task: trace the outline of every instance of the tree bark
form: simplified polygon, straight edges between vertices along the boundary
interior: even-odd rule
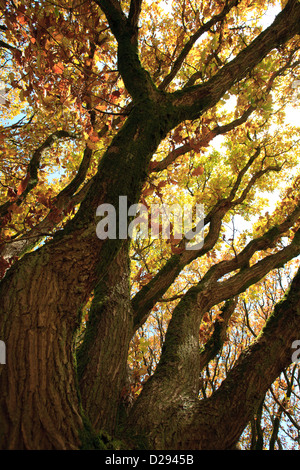
[[[1,365],[0,422],[0,448],[18,450],[29,449],[78,449],[80,445],[80,433],[83,429],[83,425],[78,394],[74,355],[74,334],[79,320],[76,316],[78,297],[70,298],[68,294],[68,274],[63,268],[63,252],[54,252],[44,249],[38,253],[34,252],[24,257],[12,270],[0,284],[1,337],[5,339],[7,358],[5,365]],[[77,261],[74,260],[73,270]]]
[[[109,269],[107,275],[96,287],[83,342],[79,349],[77,357],[78,365],[78,377],[83,406],[91,423],[96,431],[105,430],[112,436],[115,431],[127,375],[127,365],[128,351],[133,329],[133,319],[130,298],[128,243],[124,243],[115,261]]]

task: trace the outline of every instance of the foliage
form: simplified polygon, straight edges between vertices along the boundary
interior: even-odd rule
[[[205,284],[215,277],[209,292],[212,300],[219,285],[235,281],[245,268],[249,270],[249,280],[241,282],[240,287],[205,304],[199,324],[199,345],[203,366],[199,379],[199,400],[211,396],[226,378],[240,356],[262,331],[277,302],[282,298],[298,265],[299,247],[283,256],[285,247],[295,246],[295,234],[299,227],[299,125],[289,117],[298,111],[297,92],[293,85],[300,73],[299,36],[294,35],[269,51],[224,90],[207,108],[193,116],[194,96],[190,114],[180,107],[178,121],[170,126],[153,153],[138,200],[149,208],[156,203],[188,205],[203,204],[205,214],[204,247],[198,252],[185,252],[182,240],[175,239],[173,232],[168,239],[143,239],[137,233],[130,246],[130,287],[136,322],[128,353],[129,386],[123,388],[122,398],[133,404],[158,366],[170,321],[195,289],[199,293]],[[1,81],[6,85],[6,102],[1,104],[0,157],[0,276],[4,278],[25,254],[48,244],[74,220],[104,162],[107,150],[128,122],[136,102],[148,103],[138,88],[141,80],[132,81],[120,59],[121,42],[117,22],[112,21],[110,8],[121,8],[125,16],[131,17],[142,2],[138,22],[138,47],[142,70],[146,70],[154,89],[177,100],[185,90],[197,93],[202,86],[220,77],[223,71],[272,21],[282,8],[274,1],[233,1],[187,0],[130,2],[126,0],[85,2],[72,0],[2,1],[0,21],[0,59]],[[299,449],[299,368],[293,364],[283,370],[265,395],[261,406],[241,436],[242,448],[270,448]],[[77,347],[81,346],[94,297],[94,286],[86,295],[82,306],[80,327],[77,333]],[[250,270],[268,257],[276,260],[255,278]],[[208,346],[216,331],[221,331],[217,348],[207,356]],[[111,178],[106,185],[112,187],[119,162],[113,161]],[[229,299],[235,302],[233,311],[225,316]],[[141,299],[148,293],[151,298],[150,306],[145,306]],[[189,304],[191,310],[197,310],[200,301]],[[169,277],[168,265],[172,262],[175,269]]]

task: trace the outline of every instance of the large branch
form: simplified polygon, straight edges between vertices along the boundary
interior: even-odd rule
[[[16,49],[16,48],[7,43],[3,42],[5,41],[0,40],[0,48],[3,48],[9,50],[11,52],[15,51]]]
[[[138,49],[138,29],[137,24],[140,12],[142,0],[132,0],[130,8],[129,17],[127,18],[117,0],[95,0],[102,10],[106,17],[112,32],[116,39],[118,44],[118,68],[123,80],[125,86],[127,90],[132,97],[134,101],[144,100],[153,96],[158,93],[149,75],[142,66],[139,58]]]
[[[38,173],[40,162],[44,152],[52,146],[54,142],[60,139],[65,138],[69,138],[73,139],[77,137],[73,135],[66,131],[60,130],[51,134],[34,152],[27,167],[27,171],[25,176],[23,180],[18,189],[18,192],[13,200],[8,201],[0,206],[0,222],[9,212],[14,204],[20,205],[24,200],[28,193],[37,185],[38,181]]]
[[[267,255],[251,266],[244,267],[245,257],[237,255],[236,259],[213,266],[206,274],[197,285],[192,287],[188,290],[174,309],[168,328],[160,362],[157,368],[157,380],[162,380],[165,374],[165,370],[169,367],[169,372],[172,376],[172,381],[182,383],[182,390],[194,390],[200,373],[199,346],[198,334],[201,321],[205,312],[221,302],[231,299],[247,289],[251,285],[256,283],[274,269],[279,267],[300,254],[300,230],[298,230],[290,244],[282,249],[270,255]],[[242,253],[247,253],[247,261],[249,262],[251,255],[256,251],[270,247],[280,234],[284,233],[286,227],[296,221],[299,216],[300,204],[292,216],[280,226],[279,232],[274,227],[262,237],[250,243]],[[218,268],[225,265],[232,270],[241,270],[227,280],[219,281],[220,277],[227,273],[228,269],[224,270]]]
[[[172,69],[159,86],[159,89],[165,90],[172,81],[176,76],[186,58],[198,39],[205,33],[211,29],[214,25],[222,21],[231,9],[239,3],[239,0],[233,0],[229,2],[226,2],[224,7],[222,11],[218,14],[214,16],[208,21],[201,26],[190,38],[183,48],[177,59],[175,61],[172,67]]]
[[[66,187],[53,198],[50,209],[47,215],[29,231],[15,239],[8,242],[0,249],[0,255],[5,259],[9,259],[15,257],[19,257],[39,243],[44,237],[52,235],[54,230],[64,219],[69,212],[79,204],[80,204],[86,195],[94,179],[90,179],[78,192],[76,192],[84,181],[88,170],[93,151],[87,146],[86,146],[80,166],[75,176]]]
[[[258,405],[271,385],[284,369],[292,363],[293,341],[299,340],[300,322],[300,269],[293,280],[287,294],[275,307],[258,338],[242,353],[237,362],[220,387],[210,398],[197,404],[193,420],[189,428],[189,435],[193,440],[197,435],[199,448],[205,449],[209,448],[222,449],[231,448],[238,440],[245,427],[254,414]],[[223,410],[217,415],[214,410]]]
[[[289,245],[275,253],[268,255],[253,265],[243,268],[239,272],[228,279],[218,282],[214,275],[214,269],[209,270],[196,287],[192,286],[182,298],[174,310],[167,332],[165,344],[165,354],[169,357],[173,357],[173,352],[176,356],[177,361],[173,360],[173,366],[180,369],[186,365],[192,351],[186,350],[186,354],[179,357],[174,349],[174,345],[184,344],[192,333],[189,328],[198,330],[202,318],[205,313],[214,306],[224,301],[232,298],[245,291],[249,286],[254,284],[260,280],[274,269],[284,265],[288,261],[292,259],[300,254],[300,231],[295,234],[293,241]],[[236,269],[242,268],[242,261],[240,258],[236,263],[232,262],[232,268],[235,263]],[[272,245],[272,240],[268,240],[265,236],[264,243],[265,247]],[[176,337],[176,343],[172,342],[174,333]],[[164,351],[161,358],[164,362]],[[221,276],[222,270],[217,273]],[[219,268],[217,265],[212,268]],[[250,254],[248,253],[248,261]]]
[[[207,299],[208,292],[206,291],[202,305],[205,306],[205,310],[209,310],[213,306],[238,294],[245,291],[250,286],[259,281],[271,271],[276,268],[282,267],[287,262],[300,254],[300,232],[296,232],[293,241],[287,246],[281,250],[265,257],[253,265],[248,267],[246,262],[247,267],[243,267],[242,257],[238,259],[236,266],[241,269],[239,272],[228,279],[221,282],[212,282],[209,289],[212,293],[215,291],[213,298]],[[272,241],[265,241],[267,246],[272,246]],[[236,263],[233,261],[232,266]],[[248,255],[248,260],[251,258]]]
[[[198,150],[203,146],[207,146],[208,142],[218,135],[223,135],[241,125],[246,122],[248,118],[255,109],[252,105],[246,109],[240,117],[227,124],[221,126],[217,125],[204,136],[200,136],[200,138],[196,140],[188,142],[177,148],[173,150],[162,160],[158,162],[151,162],[151,172],[158,172],[166,169],[171,164],[179,157],[195,149],[195,146]]]
[[[221,224],[225,211],[221,209],[211,220],[208,233],[204,240],[203,247],[197,251],[186,251],[180,254],[174,254],[148,284],[147,284],[133,297],[132,302],[133,310],[135,314],[134,323],[135,330],[141,327],[147,319],[153,307],[163,296],[184,267],[196,258],[198,258],[204,255],[212,249],[218,240],[221,228]]]
[[[221,126],[217,125],[212,129],[206,135],[202,136],[196,140],[192,140],[169,152],[167,156],[162,160],[158,162],[151,162],[151,172],[158,172],[164,170],[179,157],[195,149],[195,148],[199,149],[203,146],[207,146],[209,142],[219,135],[223,135],[240,126],[246,122],[249,117],[255,110],[259,103],[265,100],[268,94],[272,91],[272,87],[276,78],[283,75],[287,69],[291,69],[297,67],[300,61],[291,62],[295,52],[293,49],[285,65],[272,73],[266,84],[265,92],[262,98],[258,100],[255,105],[251,104],[241,115],[241,116],[228,123]]]
[[[137,29],[138,25],[138,23],[141,11],[142,5],[143,0],[131,0],[130,9],[128,19],[130,24],[133,28]]]
[[[100,7],[106,16],[107,20],[114,35],[118,41],[122,34],[127,20],[118,0],[97,0],[96,2]]]
[[[270,27],[265,30],[233,59],[218,71],[213,77],[203,84],[190,87],[172,94],[173,99],[173,103],[182,120],[187,119],[189,120],[198,118],[201,113],[215,105],[225,93],[228,90],[237,82],[243,78],[275,48],[286,42],[300,32],[300,4],[298,0],[289,0],[286,6],[276,18]]]
[[[238,298],[234,297],[225,302],[224,306],[222,307],[221,312],[214,324],[214,328],[212,334],[208,340],[202,348],[200,354],[200,371],[202,371],[208,364],[221,350],[223,345],[226,338],[226,334],[229,321],[236,308]]]
[[[256,364],[254,378],[249,381],[249,373],[246,352],[245,361],[237,369],[237,377],[232,372],[232,380],[227,388],[224,384],[224,406],[211,405],[209,400],[202,408],[198,401],[200,368],[201,364],[199,350],[199,326],[204,313],[214,305],[225,299],[230,299],[265,276],[269,271],[283,264],[300,253],[300,233],[297,232],[291,244],[280,251],[267,257],[222,283],[210,282],[209,278],[203,279],[198,285],[191,288],[182,298],[174,310],[168,328],[160,360],[155,372],[145,385],[131,412],[129,423],[137,433],[143,430],[148,434],[150,443],[159,446],[164,438],[169,440],[163,444],[169,448],[204,449],[213,442],[216,449],[226,449],[237,440],[257,405],[256,397],[260,399],[280,372],[291,361],[291,335],[297,340],[300,323],[298,294],[296,297],[296,306],[293,310],[292,328],[285,326],[283,332],[288,331],[283,340],[281,329],[277,328],[278,320],[275,315],[269,323],[276,330],[269,338],[265,328],[262,343],[265,350],[251,361],[251,365]],[[238,419],[243,420],[241,426],[231,426],[232,441],[224,439],[228,425]],[[206,440],[208,423],[215,426],[212,433],[218,435],[218,439],[212,438]],[[218,426],[224,417],[228,417],[225,429],[220,434]],[[262,385],[258,392],[255,388],[255,382],[258,378]],[[286,361],[282,362],[278,356],[283,349]],[[217,391],[214,399],[217,404],[219,395]],[[269,346],[273,350],[270,358],[268,350]],[[298,292],[300,287],[300,274],[298,276]],[[254,356],[256,349],[257,341],[253,346]],[[237,389],[243,398],[236,396]],[[274,350],[272,343],[273,338],[276,344]],[[262,377],[266,372],[267,380]],[[286,324],[284,316],[282,322]],[[286,352],[290,352],[288,359]],[[235,414],[238,407],[239,413]]]
[[[76,192],[84,181],[88,171],[93,152],[86,144],[80,165],[75,176],[63,190],[53,199],[49,205],[50,210],[44,219],[37,224],[28,232],[14,239],[0,250],[1,254],[4,258],[10,258],[22,255],[27,250],[34,247],[45,235],[51,235],[51,231],[63,220],[68,212],[75,207],[75,205],[82,201],[81,197],[73,198]],[[63,130],[58,130],[53,133],[35,150],[27,167],[27,173],[18,192],[17,197],[1,206],[0,207],[0,217],[5,217],[12,208],[14,204],[20,205],[25,199],[27,195],[38,183],[38,172],[42,156],[45,150],[51,147],[56,140],[64,138],[69,138],[76,139],[78,136]],[[88,104],[87,109],[89,114],[91,127],[95,126],[96,114]],[[89,58],[93,59],[96,50],[94,44],[91,44]],[[91,65],[86,70],[85,81],[86,79],[86,87],[91,74]],[[82,192],[82,198],[84,193]]]
[[[249,268],[249,263],[253,255],[258,252],[273,247],[276,242],[299,220],[300,214],[300,202],[292,212],[284,221],[279,224],[274,226],[261,236],[250,241],[243,250],[234,257],[232,259],[223,261],[211,267],[209,271],[205,275],[203,279],[204,284],[208,278],[210,283],[218,283],[218,288],[226,283],[232,284],[233,279],[241,276],[242,274],[253,272],[259,264],[265,262],[266,258],[265,258]],[[228,280],[221,283],[219,281],[222,277],[239,269],[243,270]],[[295,234],[295,236],[292,243],[283,250],[288,250],[292,245],[297,243],[298,239]],[[274,255],[270,255],[268,258],[279,255],[276,252]]]
[[[199,258],[209,252],[214,246],[218,240],[224,215],[231,209],[244,201],[247,195],[258,179],[264,174],[269,171],[278,171],[279,167],[268,167],[258,171],[253,175],[239,197],[235,198],[238,190],[247,171],[260,154],[260,148],[257,148],[253,155],[249,158],[245,166],[241,169],[231,190],[229,196],[217,202],[204,219],[204,227],[209,224],[209,230],[204,240],[203,246],[198,250],[185,250],[180,254],[175,254],[168,260],[163,268],[155,275],[153,279],[138,292],[134,297],[132,301],[133,307],[135,314],[135,328],[138,329],[146,320],[155,303],[160,300],[184,267],[197,258]],[[286,220],[286,224],[292,223],[298,215],[297,211],[291,221]],[[254,248],[256,245],[250,244],[249,250]],[[244,254],[241,254],[244,263],[246,262]],[[277,234],[277,228],[274,228],[274,235]],[[257,241],[261,246],[263,241]],[[278,237],[282,233],[279,229]],[[181,243],[184,244],[184,238]]]

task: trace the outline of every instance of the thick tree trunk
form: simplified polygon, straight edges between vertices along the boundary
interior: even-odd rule
[[[55,235],[54,239],[38,250],[24,256],[9,270],[0,285],[0,312],[1,316],[0,337],[6,344],[7,364],[1,366],[0,401],[0,444],[3,449],[71,449],[80,447],[80,433],[83,427],[75,366],[73,342],[79,319],[78,314],[96,285],[96,295],[102,302],[100,291],[105,294],[111,287],[107,281],[113,282],[117,294],[118,284],[122,291],[120,299],[115,303],[114,295],[106,302],[104,307],[111,315],[101,315],[101,328],[105,323],[105,329],[112,328],[109,338],[100,334],[101,355],[104,353],[102,346],[108,347],[108,338],[113,341],[106,353],[106,360],[101,369],[112,378],[114,373],[113,366],[121,373],[116,375],[116,396],[120,395],[125,359],[132,329],[125,330],[130,322],[128,276],[128,269],[124,267],[117,274],[117,264],[112,265],[119,252],[124,240],[101,240],[97,239],[95,215],[98,204],[109,203],[118,208],[119,196],[128,196],[128,206],[138,202],[141,189],[146,177],[149,161],[161,139],[165,137],[169,123],[167,119],[156,114],[154,107],[145,103],[135,108],[103,157],[96,177],[78,212],[65,229]],[[93,406],[81,379],[81,384],[85,403],[96,426],[102,428],[101,419],[104,415],[99,413],[99,398]],[[117,400],[109,413],[114,421],[118,404]],[[98,379],[97,371],[91,367],[84,371],[91,377],[94,371]],[[109,379],[104,394],[107,399],[110,383]],[[94,382],[95,394],[100,383]],[[115,353],[116,363],[109,363]],[[89,366],[97,364],[97,356]],[[124,278],[118,278],[124,268]],[[97,308],[102,308],[95,302]]]
[[[124,390],[127,373],[127,363],[129,343],[132,335],[133,327],[133,322],[130,298],[128,243],[124,243],[116,259],[110,267],[106,276],[96,287],[83,342],[77,354],[79,383],[83,406],[91,423],[96,431],[104,430],[113,435],[115,430],[120,403]]]
[[[65,287],[67,273],[59,269],[62,263],[58,253],[50,258],[48,250],[42,250],[38,254],[34,252],[24,257],[1,283],[0,290],[1,338],[5,339],[7,357],[5,365],[1,365],[0,388],[0,449],[75,449],[80,447],[80,433],[83,427],[75,376],[73,341],[78,319],[76,317],[76,298],[70,298]]]
[[[147,382],[133,409],[128,421],[128,428],[136,431],[136,434],[144,434],[152,448],[159,449],[171,448],[170,435],[176,441],[182,433],[185,433],[190,419],[189,410],[194,407],[199,388],[200,364],[199,335],[199,326],[201,314],[201,309],[195,315],[194,295],[186,296],[185,301],[177,305],[169,324],[162,352],[161,359],[154,374]]]

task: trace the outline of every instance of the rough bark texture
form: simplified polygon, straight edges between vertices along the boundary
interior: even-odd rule
[[[0,445],[2,449],[77,449],[80,445],[79,432],[83,427],[77,390],[73,343],[74,335],[77,324],[76,312],[79,306],[76,302],[76,297],[70,298],[65,287],[68,283],[67,272],[60,268],[62,264],[59,254],[51,253],[51,260],[48,253],[45,249],[43,253],[27,255],[23,262],[16,266],[1,285],[0,310],[5,315],[1,322],[1,337],[5,338],[7,350],[7,364],[1,366],[1,388]]]
[[[192,120],[217,103],[221,96],[238,80],[242,79],[273,49],[300,32],[300,5],[297,0],[291,0],[272,25],[205,84],[169,94],[155,87],[149,75],[142,67],[138,56],[137,23],[141,2],[132,0],[129,19],[124,15],[118,1],[98,0],[118,43],[118,66],[126,87],[134,100],[129,116],[105,153],[75,217],[43,247],[22,257],[7,273],[0,285],[1,340],[5,341],[7,352],[7,364],[0,366],[0,449],[78,449],[84,442],[83,433],[88,419],[96,431],[105,430],[114,435],[117,429],[119,409],[126,377],[126,362],[129,343],[136,329],[145,322],[152,308],[187,264],[211,250],[218,240],[222,217],[237,201],[233,194],[218,203],[207,217],[209,232],[202,249],[195,253],[186,252],[173,256],[146,287],[130,302],[128,248],[123,239],[100,241],[96,235],[96,209],[102,202],[118,207],[120,196],[127,196],[128,206],[137,203],[148,174],[151,157],[168,132],[184,120]],[[144,437],[149,447],[157,449],[226,449],[235,444],[272,382],[291,361],[291,343],[297,336],[300,326],[299,304],[300,274],[296,276],[287,298],[278,305],[259,338],[243,354],[218,391],[208,400],[198,402],[199,376],[204,363],[199,348],[199,327],[204,314],[215,305],[239,294],[266,275],[269,271],[300,254],[300,242],[298,232],[290,245],[249,266],[249,261],[253,254],[270,248],[298,220],[300,207],[295,210],[284,222],[250,243],[236,257],[211,268],[198,285],[191,288],[177,305],[170,322],[160,362],[126,419],[122,421],[122,437],[132,444],[137,436]],[[74,355],[74,337],[80,321],[80,311],[93,290],[94,298],[84,339],[77,356],[77,367]]]
[[[96,287],[84,339],[77,356],[79,385],[82,399],[82,404],[93,427],[97,430],[107,430],[112,436],[115,432],[119,408],[127,377],[127,365],[128,351],[133,329],[132,325],[133,319],[130,300],[128,244],[125,243],[115,261],[110,268],[106,277]]]

